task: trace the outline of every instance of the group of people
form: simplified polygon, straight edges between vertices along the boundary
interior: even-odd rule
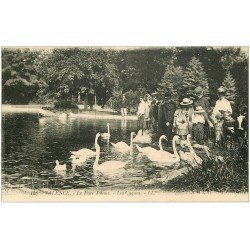
[[[226,91],[224,87],[220,87],[218,90],[218,99],[216,102],[214,107],[211,107],[209,101],[204,95],[202,87],[198,86],[191,95],[187,96],[180,101],[178,105],[171,97],[168,93],[161,95],[159,93],[155,92],[150,95],[141,96],[137,114],[138,116],[138,125],[141,130],[152,129],[159,134],[165,134],[170,140],[175,133],[180,136],[181,140],[185,140],[188,134],[191,134],[196,143],[203,145],[206,139],[214,137],[216,142],[220,142],[223,137],[223,132],[226,125],[228,128],[232,128],[235,121],[232,117],[233,113],[230,101],[225,98]],[[126,116],[127,114],[127,104],[125,95],[123,95],[122,100],[121,115]]]

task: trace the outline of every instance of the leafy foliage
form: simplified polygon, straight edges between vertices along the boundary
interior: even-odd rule
[[[166,96],[164,95],[170,96],[168,97],[176,102],[178,101],[181,90],[183,83],[183,70],[181,66],[175,67],[173,64],[166,66],[166,70],[162,80],[157,89],[158,93],[162,96]]]
[[[234,103],[237,96],[236,87],[236,83],[231,74],[229,73],[231,72],[227,72],[226,74],[223,82],[222,85],[226,90],[226,97],[230,102]]]
[[[168,48],[162,48],[115,50],[85,48],[41,49],[2,49],[2,69],[3,101],[11,103],[27,103],[31,101],[36,101],[42,103],[48,103],[60,100],[73,100],[87,103],[92,106],[96,95],[98,104],[103,106],[107,104],[118,108],[118,97],[123,93],[127,93],[127,97],[131,96],[131,109],[135,109],[137,104],[135,93],[140,93],[138,89],[144,89],[147,94],[158,91],[163,95],[169,92],[174,100],[193,91],[196,86],[202,86],[205,90],[205,94],[210,97],[211,105],[217,100],[217,94],[215,90],[224,82],[224,75],[229,71],[235,82],[236,95],[234,100],[236,105],[247,105],[248,97],[248,54],[238,47],[176,47]],[[10,81],[5,87],[6,81],[18,79],[18,85]],[[27,90],[30,94],[26,95]],[[23,85],[22,89],[19,84]]]
[[[69,100],[62,100],[60,101],[56,101],[54,104],[54,108],[57,109],[78,109],[78,106],[73,102]]]
[[[2,73],[3,95],[3,102],[9,102],[14,104],[18,104],[27,103],[33,100],[36,96],[36,92],[41,88],[45,87],[46,83],[38,77],[38,73],[35,66],[35,62],[38,56],[39,56],[39,52],[35,51],[31,51],[27,49],[2,49]]]

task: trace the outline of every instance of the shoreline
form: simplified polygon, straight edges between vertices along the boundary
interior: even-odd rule
[[[110,110],[103,110],[83,111],[83,109],[79,109],[80,113],[75,114],[71,116],[68,117],[71,118],[77,118],[102,119],[106,119],[127,120],[136,120],[138,119],[136,115],[128,115],[124,117],[114,112],[114,114],[110,114]],[[2,113],[31,113],[38,114],[41,110],[42,105],[14,105],[2,104]],[[56,112],[54,113],[50,115],[52,116],[41,117],[41,119],[44,119],[52,117],[57,117],[63,112]],[[42,111],[50,113],[49,112],[51,111],[44,110]]]

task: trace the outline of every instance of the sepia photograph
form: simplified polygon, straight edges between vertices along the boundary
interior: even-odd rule
[[[2,201],[21,202],[55,201],[72,202],[125,202],[208,201],[248,201],[248,88],[249,48],[232,46],[172,47],[79,47],[2,47],[2,181]]]

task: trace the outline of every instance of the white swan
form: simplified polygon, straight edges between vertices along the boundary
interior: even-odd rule
[[[93,167],[94,170],[97,170],[103,172],[107,172],[115,170],[124,168],[126,166],[127,162],[117,161],[107,161],[99,165],[100,151],[100,147],[96,139],[96,145],[95,143],[96,151],[96,158]],[[98,140],[98,137],[102,134],[98,133],[97,133],[96,137]]]
[[[143,132],[143,134],[142,134],[142,130],[139,130],[136,136],[133,141],[136,143],[142,143],[140,144],[147,143],[151,143],[152,141],[152,134],[146,131]]]
[[[61,164],[61,166],[58,160],[55,161],[56,165],[54,169],[54,170],[59,171],[66,170],[66,164]]]
[[[141,147],[137,145],[136,146],[136,147],[140,153],[147,155],[148,154],[153,154],[158,152],[159,150],[156,149],[152,147]],[[160,150],[164,151],[163,150],[162,145],[162,139],[166,139],[166,137],[167,136],[163,135],[159,138],[159,144]]]
[[[187,136],[188,147],[192,156],[193,156],[194,161],[199,165],[201,165],[203,161],[195,152],[192,146],[190,140],[191,136],[189,133]]]
[[[111,124],[107,123],[107,131],[108,129],[107,133],[102,133],[101,136],[102,139],[109,139],[110,137],[110,125]]]
[[[77,157],[81,157],[90,158],[95,156],[96,154],[97,153],[89,149],[85,148],[84,148],[82,149],[81,149],[77,151],[70,151],[71,154]]]
[[[176,140],[180,138],[178,137],[180,136],[176,135],[173,137],[172,144],[173,149],[174,153],[173,154],[163,150],[161,146],[161,149],[159,150],[156,151],[158,152],[151,152],[146,155],[151,161],[155,161],[165,163],[169,163],[173,164],[179,162],[180,160],[180,158],[177,152],[176,147]]]
[[[77,157],[90,158],[95,156],[96,154],[96,152],[86,148],[82,148],[84,149],[81,149],[77,151],[70,151],[71,154]],[[97,143],[97,139],[98,139],[96,135],[95,140],[95,144]]]
[[[85,161],[86,163],[87,158],[83,156],[78,157],[74,155],[72,155],[70,156],[72,167],[73,167],[82,165]]]
[[[133,138],[135,134],[135,132],[131,132],[130,139],[130,145],[129,145],[126,143],[122,141],[116,143],[112,143],[111,141],[111,143],[115,149],[116,149],[123,152],[132,151],[133,149]]]

